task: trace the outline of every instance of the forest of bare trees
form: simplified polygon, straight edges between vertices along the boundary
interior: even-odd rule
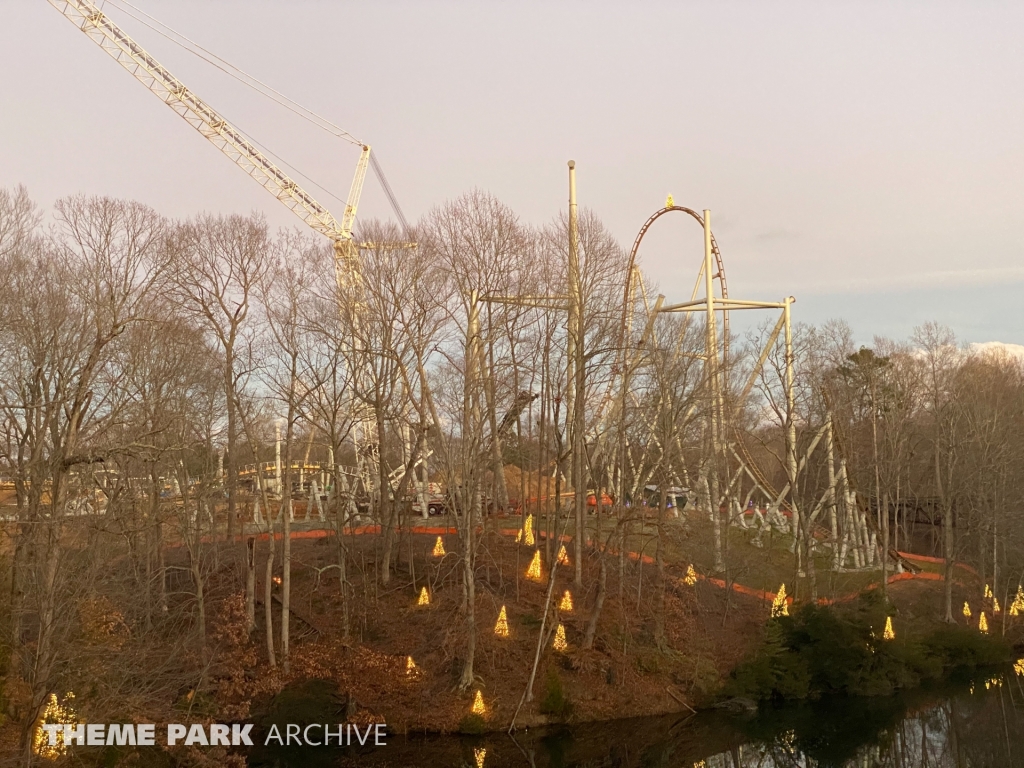
[[[474,685],[480,541],[499,514],[521,527],[532,514],[545,562],[553,562],[559,533],[573,538],[573,582],[587,588],[585,648],[601,633],[602,606],[622,601],[635,568],[624,553],[641,545],[654,556],[652,632],[663,644],[666,570],[678,563],[683,520],[706,532],[707,571],[731,580],[736,548],[778,539],[793,553],[791,587],[799,599],[828,594],[834,571],[900,569],[899,550],[915,552],[971,563],[1006,605],[1024,577],[1024,360],[959,344],[951,329],[929,322],[905,340],[878,339],[862,347],[844,322],[793,326],[793,407],[786,402],[786,347],[769,324],[730,340],[729,356],[712,368],[721,379],[720,396],[709,396],[704,320],[652,312],[654,286],[623,291],[631,274],[625,252],[592,211],[578,217],[579,286],[569,286],[567,217],[534,227],[488,193],[477,190],[430,210],[410,232],[373,220],[361,225],[359,279],[340,279],[330,244],[295,230],[272,233],[261,216],[200,216],[176,222],[137,202],[78,196],[59,200],[45,213],[22,188],[0,190],[0,273],[6,277],[0,315],[0,461],[3,578],[0,701],[27,743],[49,696],[86,672],[100,680],[93,707],[128,713],[152,698],[200,688],[243,657],[235,625],[259,651],[259,663],[288,671],[292,652],[293,504],[310,499],[305,515],[336,531],[328,580],[340,591],[343,634],[357,636],[356,616],[369,597],[353,585],[353,573],[384,591],[395,586],[405,529],[435,495],[458,533],[462,616],[459,688]],[[344,531],[379,524],[371,567]],[[564,297],[578,293],[583,337],[569,325]],[[572,510],[581,496],[592,502],[582,531]],[[570,380],[573,343],[582,345],[583,370]],[[227,582],[238,603],[209,598]],[[137,640],[152,632],[164,639],[159,650]],[[957,613],[946,578],[945,619]],[[714,450],[708,426],[717,420],[723,436]],[[686,511],[672,505],[675,490],[685,488]]]

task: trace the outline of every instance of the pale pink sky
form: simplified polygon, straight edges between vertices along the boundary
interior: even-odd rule
[[[1024,341],[1024,4],[989,2],[704,2],[275,2],[132,0],[134,4],[374,145],[409,219],[475,186],[492,191],[531,222],[544,223],[565,207],[567,159],[577,160],[580,203],[596,210],[625,247],[670,191],[680,205],[711,209],[734,295],[746,298],[797,296],[797,317],[816,323],[832,315],[850,318],[863,342],[876,333],[903,335],[925,319],[950,323],[966,340]],[[0,186],[24,183],[42,204],[74,191],[137,198],[172,216],[261,209],[275,226],[299,222],[42,0],[0,0]],[[191,88],[244,130],[340,197],[348,191],[356,150],[313,129],[126,17],[111,0],[104,10]],[[653,229],[642,263],[670,297],[688,296],[701,255],[701,233],[681,220]],[[368,179],[362,216],[388,216],[388,208],[374,182]],[[341,205],[311,189],[333,211]]]

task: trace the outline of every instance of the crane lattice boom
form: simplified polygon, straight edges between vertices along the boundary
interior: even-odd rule
[[[165,103],[312,228],[336,242],[349,241],[368,160],[370,148],[364,145],[342,224],[324,207],[264,155],[239,131],[193,93],[112,21],[91,0],[47,0],[59,11]]]

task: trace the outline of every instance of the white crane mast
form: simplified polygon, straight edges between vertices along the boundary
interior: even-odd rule
[[[47,0],[109,55],[248,174],[315,230],[330,238],[335,244],[339,283],[345,282],[343,275],[358,282],[357,250],[352,240],[352,230],[370,156],[370,146],[363,145],[341,224],[332,214],[262,153],[239,131],[191,91],[109,18],[90,0]]]

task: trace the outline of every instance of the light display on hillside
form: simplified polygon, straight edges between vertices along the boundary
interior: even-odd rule
[[[442,537],[438,535],[432,552],[432,556],[437,557],[444,557],[446,553],[443,542]]]
[[[782,584],[778,592],[773,601],[771,611],[771,618],[776,618],[789,615],[788,608],[785,584]]]
[[[565,590],[558,607],[560,611],[567,612],[573,612],[573,603],[572,596],[569,590]]]
[[[502,605],[494,630],[494,634],[500,637],[509,637],[509,628],[507,618],[506,606]]]
[[[1024,612],[1024,589],[1019,585],[1015,596],[1009,611],[1010,616],[1017,616]]]
[[[985,599],[990,599],[993,597],[993,593],[989,585],[987,583],[984,588],[984,592],[983,597]]]
[[[33,738],[33,749],[35,753],[47,759],[54,760],[65,755],[68,751],[64,741],[62,728],[56,732],[56,744],[50,745],[49,740],[49,735],[43,728],[43,724],[62,724],[73,725],[77,724],[77,714],[69,702],[75,698],[72,692],[65,695],[63,702],[58,701],[56,694],[50,694]]]
[[[564,626],[559,624],[556,631],[552,647],[554,651],[563,652],[568,648]]]
[[[1014,664],[1014,670],[1017,676],[1024,676],[1024,658],[1019,658]]]
[[[972,614],[968,601],[965,601],[963,606],[962,613],[964,617],[969,618],[973,615]]]
[[[527,546],[535,546],[535,538],[533,528],[533,515],[528,515],[524,523],[523,529],[517,532],[516,541],[523,543]]]
[[[539,549],[537,549],[530,563],[526,572],[526,578],[535,581],[541,581],[541,559]]]
[[[883,633],[883,640],[893,640],[895,637],[895,635],[892,624],[892,618],[887,616],[885,627]]]
[[[1001,612],[1001,607],[997,597],[993,597],[993,614]]]
[[[486,710],[481,691],[478,689],[475,695],[474,701],[470,713],[481,716],[486,714]]]
[[[566,566],[570,565],[570,559],[567,553],[565,546],[561,545],[557,555],[557,560],[560,565]]]
[[[430,596],[428,591],[426,587],[422,587],[418,598],[417,605],[420,606],[426,606],[430,604]]]
[[[697,581],[697,574],[692,564],[689,564],[685,575],[683,579],[684,583],[688,586],[694,586]]]
[[[474,748],[474,757],[476,768],[483,768],[487,752],[486,748]]]
[[[407,655],[406,666],[406,671],[407,677],[416,677],[419,671],[412,657]]]
[[[985,615],[984,611],[982,611],[979,616],[978,627],[979,631],[984,634],[988,634],[989,630],[987,619]]]

